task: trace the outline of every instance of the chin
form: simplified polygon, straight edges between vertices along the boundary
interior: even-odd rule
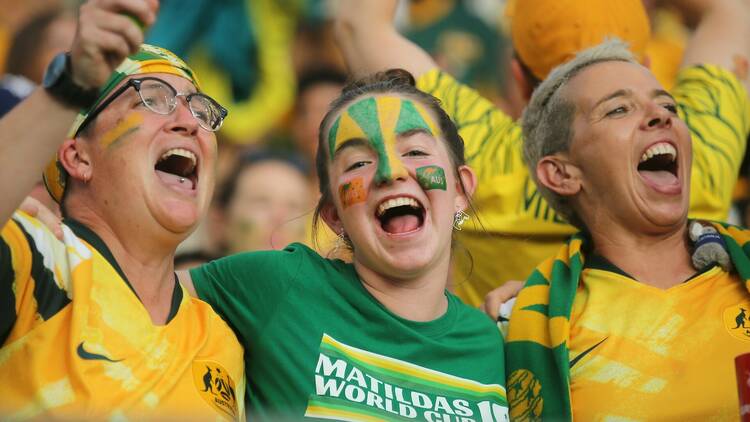
[[[407,251],[401,251],[395,256],[392,259],[389,266],[393,269],[396,275],[419,274],[433,266],[439,261],[438,252],[433,250],[428,250],[423,246],[420,248]]]
[[[177,234],[181,234],[186,237],[195,230],[199,223],[201,214],[195,207],[177,206],[173,207],[167,207],[162,213],[161,218],[158,218],[160,225],[170,232]]]
[[[650,210],[650,212],[646,213],[646,218],[653,226],[667,228],[678,227],[687,223],[687,207],[665,207],[655,210]]]

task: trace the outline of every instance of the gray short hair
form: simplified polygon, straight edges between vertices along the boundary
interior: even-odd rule
[[[601,62],[617,61],[637,63],[633,55],[628,49],[626,43],[616,38],[607,40],[600,44],[582,51],[572,60],[555,68],[535,90],[525,110],[521,121],[524,139],[523,148],[524,159],[540,193],[553,209],[570,223],[581,229],[585,227],[566,197],[557,194],[539,183],[536,171],[537,164],[544,157],[560,152],[568,151],[573,137],[573,124],[576,108],[561,92],[566,83],[585,68]]]

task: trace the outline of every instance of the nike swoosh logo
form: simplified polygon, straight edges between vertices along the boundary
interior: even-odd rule
[[[569,364],[569,368],[571,368],[579,361],[589,353],[604,342],[607,338],[606,336],[604,339],[603,339],[598,343],[594,345],[588,349],[582,352],[578,355],[572,360],[571,360]]]
[[[122,360],[113,360],[106,356],[89,352],[85,350],[83,346],[83,341],[77,346],[77,353],[79,357],[85,360],[103,360],[111,362],[118,362]]]

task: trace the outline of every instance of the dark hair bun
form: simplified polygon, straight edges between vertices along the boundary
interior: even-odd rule
[[[349,82],[342,90],[342,95],[351,92],[359,92],[364,91],[363,87],[380,86],[386,89],[390,89],[402,86],[416,87],[416,81],[413,75],[405,69],[395,68],[380,72]]]
[[[386,79],[391,81],[395,85],[408,85],[416,87],[416,81],[414,77],[411,73],[404,69],[398,68],[390,69],[382,73]]]

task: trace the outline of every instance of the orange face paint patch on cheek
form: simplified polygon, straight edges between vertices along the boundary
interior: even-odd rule
[[[131,113],[117,123],[115,127],[104,133],[100,139],[100,145],[105,148],[114,147],[122,140],[139,129],[143,121],[142,115],[135,113]]]
[[[363,202],[367,199],[367,192],[364,186],[364,181],[362,177],[357,177],[346,183],[339,186],[339,197],[343,207],[345,209],[352,205]]]

